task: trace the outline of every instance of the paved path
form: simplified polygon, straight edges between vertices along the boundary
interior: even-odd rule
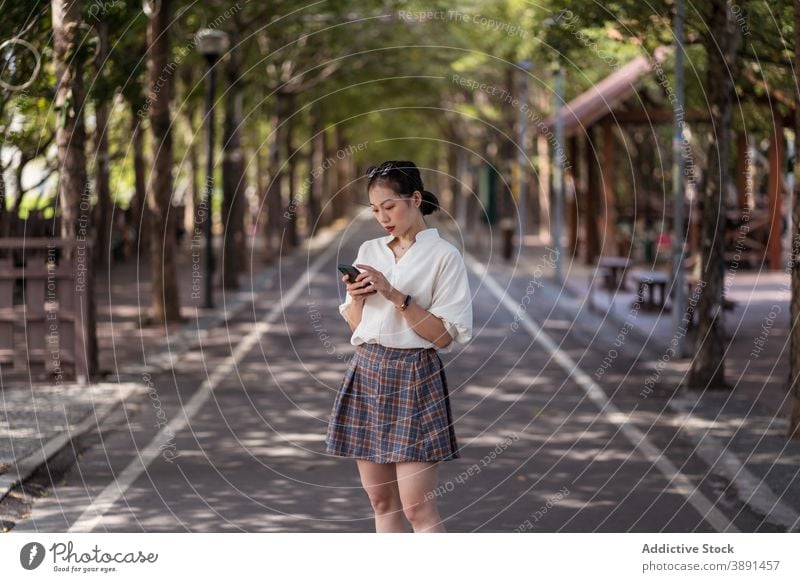
[[[48,496],[22,491],[36,498],[29,518],[16,521],[13,531],[317,531],[373,531],[369,503],[360,486],[354,462],[324,453],[324,435],[330,406],[352,350],[347,327],[335,308],[344,298],[335,263],[353,260],[360,240],[382,235],[373,222],[355,225],[338,241],[281,263],[272,289],[225,323],[210,330],[200,346],[185,353],[170,370],[152,375],[152,391],[158,394],[158,406],[146,395],[113,413],[73,465],[67,464]],[[648,531],[778,531],[744,506],[698,455],[693,443],[677,429],[660,396],[641,398],[641,388],[649,370],[625,352],[617,357],[625,376],[609,384],[592,380],[618,330],[588,319],[574,320],[574,306],[520,268],[514,273],[496,259],[486,262],[467,257],[474,300],[475,338],[464,350],[444,355],[462,458],[440,465],[441,507],[449,531]]]

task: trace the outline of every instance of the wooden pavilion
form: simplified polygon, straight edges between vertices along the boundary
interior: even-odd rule
[[[631,179],[617,172],[618,144],[627,145],[622,130],[635,125],[673,125],[673,110],[669,102],[670,86],[662,66],[670,50],[660,46],[653,57],[640,56],[627,63],[567,103],[562,110],[566,156],[570,160],[569,171],[565,173],[565,213],[567,225],[568,248],[577,254],[580,248],[584,263],[593,264],[600,255],[629,255],[633,229],[629,236],[619,232],[618,221],[620,217],[633,221],[643,203],[644,209],[660,207],[659,218],[665,224],[663,232],[672,231],[673,192],[642,193],[640,185],[633,181],[629,186],[633,193],[633,206],[619,207],[616,194],[620,179]],[[764,208],[754,208],[754,197],[751,189],[753,168],[748,157],[746,140],[740,135],[737,140],[739,154],[736,173],[738,204],[728,214],[727,245],[739,244],[741,252],[767,262],[771,269],[782,269],[781,236],[781,196],[785,189],[782,178],[784,120],[776,118],[770,140],[768,182],[766,190],[767,203]],[[540,198],[551,200],[549,179],[555,146],[555,116],[551,116],[539,127],[538,146],[542,187],[548,189]],[[689,250],[693,256],[699,249],[699,207],[689,196],[684,216],[692,219],[689,225]],[[684,120],[687,124],[708,122],[706,112],[686,112]],[[748,214],[749,230],[745,236],[737,236],[744,212]],[[669,162],[672,156],[670,144],[664,156]],[[657,138],[654,130],[649,139]],[[654,82],[659,90],[653,91]]]

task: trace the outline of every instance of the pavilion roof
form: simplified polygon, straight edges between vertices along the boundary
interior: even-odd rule
[[[584,131],[600,119],[612,113],[631,97],[636,94],[645,80],[652,72],[656,64],[663,62],[668,51],[667,47],[659,47],[655,52],[655,56],[651,57],[642,55],[630,61],[567,103],[563,108],[564,124],[564,136],[568,137]],[[544,121],[544,125],[551,130],[555,130],[555,114]]]

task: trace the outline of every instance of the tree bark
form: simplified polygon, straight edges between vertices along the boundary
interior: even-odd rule
[[[112,225],[112,202],[110,188],[110,179],[108,134],[109,104],[105,95],[101,95],[96,103],[95,149],[96,164],[97,216],[96,242],[94,256],[96,265],[103,266],[108,265],[109,247]],[[99,76],[105,63],[108,50],[108,23],[100,22],[97,28],[99,41],[95,62]]]
[[[184,117],[186,122],[187,136],[187,154],[189,169],[189,182],[184,201],[185,208],[184,223],[184,227],[187,233],[194,234],[197,226],[196,213],[199,206],[202,193],[200,186],[202,181],[200,177],[201,168],[198,150],[198,138],[197,127],[194,122],[194,109],[188,109]]]
[[[792,233],[790,249],[791,301],[790,309],[789,392],[792,397],[792,407],[789,426],[788,439],[800,439],[800,289],[800,233],[800,180],[796,179],[794,185],[792,211]],[[800,0],[795,0],[794,11],[795,20],[794,27],[795,53],[795,87],[800,86],[800,40]],[[794,112],[795,140],[800,136],[800,107],[795,106]],[[795,156],[794,176],[800,176],[800,156]],[[800,104],[800,95],[795,95],[795,102]]]
[[[458,156],[460,148],[457,148],[455,144],[460,143],[454,134],[454,139],[445,146],[447,163],[446,174],[443,175],[443,179],[446,185],[446,190],[442,190],[443,196],[446,192],[449,199],[447,213],[452,220],[457,215],[459,211],[461,188],[458,178]],[[519,169],[524,171],[524,168]]]
[[[268,182],[267,167],[267,160],[269,148],[264,146],[259,137],[256,141],[256,147],[254,148],[255,172],[255,181],[256,191],[259,197],[257,210],[257,214],[253,216],[254,226],[253,235],[256,240],[260,237],[264,236],[266,229],[266,191]],[[258,135],[260,136],[260,130]]]
[[[88,331],[86,350],[89,380],[97,373],[98,364],[97,359],[96,315],[93,269],[91,265],[80,264],[92,255],[81,249],[81,242],[92,240],[90,192],[87,180],[85,148],[85,130],[83,121],[85,98],[82,76],[82,56],[77,52],[80,40],[81,8],[79,0],[52,0],[52,17],[54,57],[57,84],[55,106],[57,112],[56,141],[58,153],[59,177],[59,197],[61,212],[61,238],[79,242],[79,247],[74,255],[67,251],[66,258],[74,259],[76,272],[84,273],[85,281],[77,281],[84,290],[79,300],[85,301],[85,314]]]
[[[137,245],[137,256],[142,247],[149,247],[149,219],[146,211],[146,163],[144,147],[144,129],[141,124],[143,120],[139,116],[137,106],[131,102],[131,122],[134,182],[134,193],[131,205],[132,225],[135,231],[135,241]]]
[[[724,202],[730,175],[728,164],[731,141],[731,116],[740,32],[735,16],[728,7],[725,0],[712,0],[710,4],[709,29],[704,41],[708,60],[707,71],[707,91],[712,125],[710,133],[707,179],[702,199],[701,226],[701,277],[705,282],[697,307],[699,323],[696,329],[695,352],[689,372],[688,384],[691,389],[730,389],[725,380],[725,347],[723,318],[724,246]]]
[[[544,240],[552,240],[550,204],[551,202],[551,179],[550,146],[546,137],[540,134],[536,137],[538,162],[539,177],[537,182],[538,186],[538,214],[539,218],[538,229],[539,236]],[[575,165],[580,161],[574,160]]]
[[[2,163],[2,159],[0,159],[0,238],[7,236],[8,232],[8,223],[9,217],[6,206],[7,202],[7,188],[4,176],[5,167]],[[8,101],[0,98],[0,117],[5,118],[5,106]],[[6,138],[3,134],[0,138]]]
[[[282,126],[284,113],[284,94],[279,91],[275,93],[271,125],[272,130],[270,138],[268,160],[268,174],[269,184],[266,189],[266,202],[263,206],[267,212],[267,222],[265,232],[265,263],[273,263],[276,257],[276,236],[280,242],[280,230],[282,223],[283,204],[282,199],[282,188],[283,172],[281,165],[280,147],[282,142],[281,136],[284,130]]]
[[[599,186],[599,160],[597,156],[597,125],[591,125],[587,131],[587,139],[585,152],[586,168],[585,213],[585,265],[593,265],[597,259],[598,251],[598,230],[597,197]]]
[[[503,121],[503,129],[506,136],[498,135],[499,145],[498,150],[499,160],[496,192],[497,214],[498,222],[506,218],[516,220],[517,216],[516,202],[509,186],[514,183],[513,174],[513,168],[517,158],[515,131],[518,111],[507,102],[501,101]],[[504,70],[505,95],[510,98],[516,95],[514,79],[514,68],[509,65]]]
[[[197,132],[197,126],[195,122],[196,110],[193,102],[187,99],[181,107],[181,116],[183,120],[183,133],[185,137],[186,155],[188,166],[188,186],[182,201],[185,209],[183,220],[183,226],[185,230],[191,237],[195,234],[196,223],[196,212],[198,208],[201,194],[200,185],[200,163],[197,144],[200,137]],[[193,67],[185,66],[182,73],[183,86],[188,90],[193,84],[196,72]]]
[[[349,189],[347,172],[347,168],[344,160],[339,159],[339,152],[345,151],[347,138],[342,124],[335,125],[335,136],[336,154],[337,162],[335,166],[335,177],[336,177],[334,206],[336,219],[345,216],[349,211],[350,198],[348,195]]]
[[[30,156],[21,148],[20,153],[19,161],[14,169],[13,178],[14,189],[16,193],[16,197],[12,209],[13,216],[19,216],[19,213],[26,194],[23,184],[23,176],[26,165],[36,156]]]
[[[7,235],[7,228],[8,214],[6,210],[6,185],[4,177],[4,167],[0,164],[0,238],[1,238]]]
[[[285,144],[287,158],[286,162],[288,178],[288,205],[285,209],[287,221],[286,226],[286,235],[282,249],[282,254],[298,246],[299,242],[297,223],[297,216],[300,209],[296,180],[297,162],[297,153],[294,147],[294,137],[296,122],[295,107],[296,99],[294,93],[288,93],[287,98],[287,106]]]
[[[152,4],[153,12],[147,24],[148,46],[148,57],[149,119],[152,133],[153,163],[147,194],[147,203],[153,230],[150,239],[152,286],[152,322],[181,321],[179,296],[176,277],[176,243],[175,220],[170,220],[170,206],[173,184],[172,170],[173,166],[170,111],[171,73],[168,68],[170,52],[169,45],[170,0],[161,0]]]
[[[324,126],[321,108],[317,102],[312,109],[311,136],[311,147],[309,177],[310,184],[307,207],[307,225],[306,233],[309,238],[313,236],[315,230],[322,226],[320,214],[320,204],[323,196],[324,154]]]
[[[52,21],[54,36],[54,54],[57,84],[55,105],[57,110],[56,142],[58,150],[59,170],[59,196],[61,211],[62,238],[73,240],[79,235],[88,236],[90,213],[88,204],[81,205],[82,197],[89,201],[86,167],[85,146],[85,130],[83,120],[83,109],[85,98],[82,76],[82,60],[75,54],[80,41],[79,34],[81,2],[74,0],[52,0]]]

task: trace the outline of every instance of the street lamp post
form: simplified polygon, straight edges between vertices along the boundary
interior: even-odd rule
[[[214,308],[213,293],[213,281],[215,265],[213,251],[213,235],[212,228],[213,218],[211,201],[213,189],[213,156],[214,134],[213,111],[216,79],[215,66],[221,56],[228,48],[228,35],[222,31],[214,29],[202,29],[197,32],[195,37],[197,49],[206,59],[208,66],[208,73],[206,79],[206,150],[207,154],[206,167],[206,179],[204,197],[204,201],[206,217],[206,271],[204,308]]]
[[[686,304],[686,294],[683,264],[686,248],[686,233],[684,227],[684,167],[683,148],[684,134],[683,130],[685,93],[684,84],[684,30],[685,10],[683,0],[678,0],[676,6],[675,33],[675,89],[676,101],[674,114],[673,161],[674,221],[673,230],[673,270],[674,276],[673,327],[674,336],[678,341],[676,352],[681,358],[686,356],[686,343],[681,332]]]

